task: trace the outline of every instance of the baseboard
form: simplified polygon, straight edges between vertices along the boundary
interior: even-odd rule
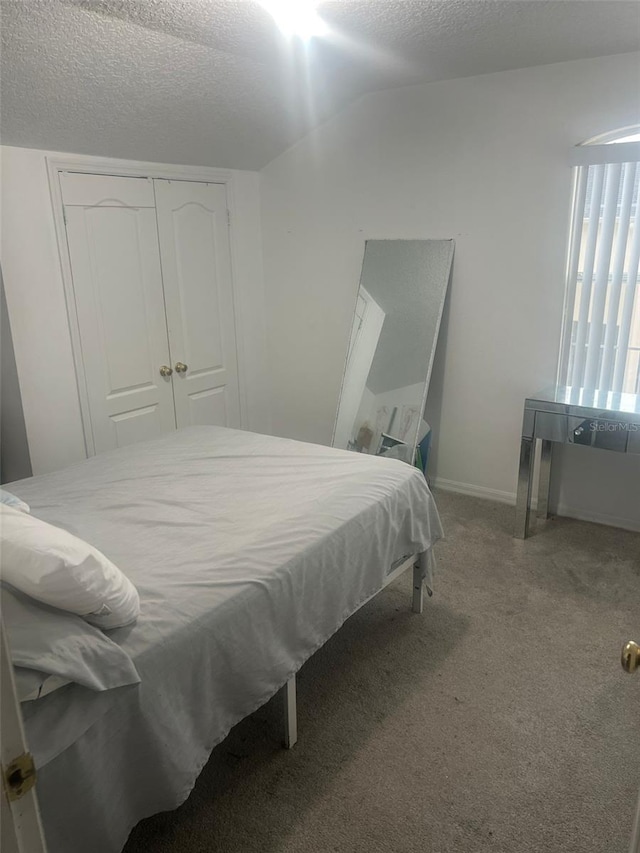
[[[471,484],[458,482],[436,477],[431,480],[431,484],[435,487],[443,490],[496,501],[502,503],[513,505],[517,502],[515,493],[508,492],[475,485]]]
[[[635,532],[640,532],[640,520],[636,519],[616,516],[600,512],[594,512],[560,503],[553,513],[559,516],[564,516],[590,522],[621,528]],[[506,504],[515,505],[516,499],[515,493],[493,489],[472,484],[458,482],[436,477],[431,482],[434,488],[452,492],[495,501]],[[532,510],[536,509],[536,502],[532,501]]]
[[[598,512],[593,512],[579,508],[571,507],[561,503],[558,506],[555,514],[590,522],[621,528],[635,532],[640,532],[640,520],[631,518],[620,517]]]

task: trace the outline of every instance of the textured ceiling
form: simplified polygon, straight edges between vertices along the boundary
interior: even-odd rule
[[[258,169],[322,121],[366,92],[403,85],[637,50],[640,44],[640,4],[615,0],[383,0],[331,0],[319,3],[319,12],[332,29],[330,37],[292,48],[279,34],[269,15],[253,0],[0,0],[2,35],[2,91],[0,133],[4,144],[136,159]]]

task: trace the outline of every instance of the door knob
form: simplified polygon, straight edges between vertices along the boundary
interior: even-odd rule
[[[628,641],[623,645],[621,655],[621,665],[626,672],[632,673],[640,667],[640,646],[633,641]]]
[[[173,370],[170,366],[164,365],[162,366],[161,366],[159,371],[161,376],[166,377],[172,376]]]
[[[188,365],[185,364],[181,362],[177,362],[175,365],[175,369],[177,373],[185,373],[188,369]]]

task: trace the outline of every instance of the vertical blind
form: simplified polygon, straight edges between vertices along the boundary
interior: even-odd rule
[[[574,157],[576,165],[574,200],[568,264],[564,330],[559,380],[565,385],[617,392],[640,393],[640,289],[638,282],[640,251],[640,143],[579,146]]]

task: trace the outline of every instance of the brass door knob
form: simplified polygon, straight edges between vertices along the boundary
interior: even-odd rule
[[[177,362],[175,365],[175,369],[177,373],[185,373],[188,369],[188,365],[185,364],[181,362]]]
[[[635,672],[640,666],[640,646],[633,641],[628,641],[623,645],[621,655],[621,663],[622,667],[626,672],[631,673]]]
[[[172,376],[173,370],[170,366],[164,365],[162,366],[161,366],[159,371],[161,376],[166,377]]]

